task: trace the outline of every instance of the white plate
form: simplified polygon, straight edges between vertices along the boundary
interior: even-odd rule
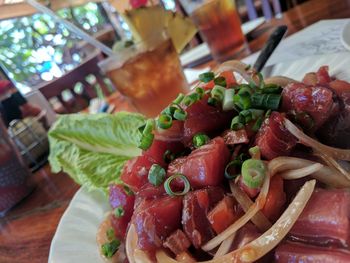
[[[104,262],[100,256],[96,241],[96,235],[98,227],[104,218],[105,213],[109,210],[109,206],[107,198],[100,192],[96,191],[92,192],[88,192],[82,187],[75,195],[66,211],[62,217],[54,237],[51,244],[49,259],[49,263],[73,263],[77,262],[92,263]],[[272,66],[266,68],[266,72],[275,75],[283,75],[300,80],[306,72],[314,71],[323,65],[329,65],[331,74],[341,79],[350,81],[350,53],[340,53],[324,56],[310,57],[290,63],[283,63]]]
[[[344,26],[344,27],[342,31],[341,37],[341,41],[344,47],[350,51],[350,22],[348,23]]]

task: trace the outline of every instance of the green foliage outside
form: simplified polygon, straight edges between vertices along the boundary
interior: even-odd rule
[[[0,62],[7,71],[9,76],[23,92],[27,91],[25,87],[30,87],[38,84],[45,80],[49,80],[55,77],[58,77],[79,64],[82,59],[76,46],[81,39],[69,31],[64,25],[54,22],[49,16],[39,13],[28,17],[23,17],[0,21]],[[94,3],[89,3],[83,6],[71,8],[63,8],[56,13],[63,18],[68,20],[91,34],[95,33],[102,28],[107,22],[101,11],[100,6]]]

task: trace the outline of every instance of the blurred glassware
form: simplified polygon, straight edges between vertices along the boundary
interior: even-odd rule
[[[30,179],[30,174],[25,164],[13,142],[9,136],[7,132],[6,128],[0,117],[0,217],[5,215],[6,212],[30,193],[33,188],[32,182]]]
[[[208,45],[211,51],[211,53],[214,59],[220,62],[236,57],[248,50],[248,47],[243,32],[242,32],[240,19],[236,8],[234,0],[180,0],[182,5],[190,16],[197,27],[203,39]]]
[[[8,132],[10,136],[17,146],[20,151],[21,155],[33,172],[46,163],[49,150],[49,145],[47,135],[47,131],[45,128],[45,118],[46,112],[42,111],[40,114],[34,117],[28,117],[21,120],[14,120],[9,124]]]
[[[117,89],[128,98],[129,98],[138,111],[148,117],[154,117],[158,115],[162,109],[166,107],[180,92],[184,93],[188,93],[188,85],[183,72],[178,55],[171,40],[165,32],[161,34],[156,34],[149,37],[146,41],[142,41],[121,49],[116,55],[98,63],[104,73],[105,72]]]

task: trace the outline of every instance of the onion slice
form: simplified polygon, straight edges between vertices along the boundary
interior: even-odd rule
[[[241,248],[231,252],[221,257],[207,261],[202,262],[204,263],[215,263],[238,262],[253,262],[265,255],[275,247],[288,233],[304,209],[312,194],[317,180],[310,180],[303,185],[291,203],[281,216],[272,227],[256,239]],[[176,263],[178,262],[167,255],[163,250],[159,250],[156,254],[157,261],[163,263]]]
[[[298,139],[300,143],[310,147],[314,149],[315,151],[324,153],[325,154],[335,158],[338,159],[350,161],[350,150],[336,148],[325,145],[310,137],[305,134],[292,123],[292,122],[285,118],[284,121],[285,126],[288,131],[294,135]]]
[[[134,253],[135,248],[137,248],[137,243],[138,239],[135,227],[133,224],[130,224],[130,226],[127,233],[126,240],[126,252],[128,260],[130,263],[134,263],[136,262],[135,258]]]
[[[349,180],[350,180],[350,176],[349,172],[348,172],[333,158],[323,153],[316,153],[315,155],[319,157],[323,160],[325,161],[328,166],[332,167],[341,173]]]
[[[320,170],[323,166],[323,165],[319,163],[315,163],[308,166],[305,166],[305,167],[293,170],[289,170],[280,174],[281,177],[286,180],[290,180],[297,179],[307,176]]]
[[[235,238],[237,232],[236,232],[222,242],[215,254],[214,257],[215,258],[220,257],[228,253],[230,249]]]
[[[297,83],[299,82],[295,80],[287,77],[281,76],[275,76],[267,78],[264,80],[265,84],[275,84],[279,86],[284,87],[291,83]]]
[[[209,241],[204,245],[200,248],[205,251],[209,251],[213,249],[219,245],[247,223],[249,221],[254,217],[257,212],[262,209],[265,204],[266,199],[269,188],[270,181],[270,177],[268,173],[267,173],[264,179],[264,181],[260,192],[254,204],[249,208],[245,214],[232,224],[226,229],[218,235]]]
[[[258,86],[259,84],[259,79],[255,71],[249,70],[249,66],[246,64],[240,61],[236,60],[230,60],[223,63],[222,63],[216,71],[216,73],[219,73],[225,71],[231,71],[236,72],[242,76],[244,80],[245,80],[249,83],[251,82]]]
[[[234,197],[243,209],[245,213],[253,204],[253,202],[246,193],[242,190],[240,188],[236,183],[230,182],[230,188],[232,193]],[[263,232],[270,228],[272,225],[271,223],[261,211],[258,211],[254,217],[252,217],[251,221],[257,226],[259,230]]]
[[[317,163],[312,161],[293,157],[278,157],[268,162],[268,171],[272,174],[280,173],[289,170],[302,168]],[[350,181],[346,179],[343,175],[334,169],[327,166],[323,166],[319,171],[309,175],[313,178],[329,186],[336,188],[350,188]]]

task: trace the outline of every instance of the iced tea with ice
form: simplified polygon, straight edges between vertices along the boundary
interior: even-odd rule
[[[118,90],[123,94],[128,97],[139,112],[149,117],[156,117],[171,101],[175,99],[180,92],[184,93],[188,93],[188,86],[176,51],[170,39],[165,39],[150,48],[138,53],[119,65],[111,63],[110,65],[101,66]]]
[[[212,1],[207,1],[203,4],[195,9],[191,15],[193,21],[199,30],[202,37],[208,45],[215,60],[221,62],[230,58],[236,57],[243,51],[247,50],[245,39],[241,27],[241,22],[236,9],[234,0],[210,0]]]

